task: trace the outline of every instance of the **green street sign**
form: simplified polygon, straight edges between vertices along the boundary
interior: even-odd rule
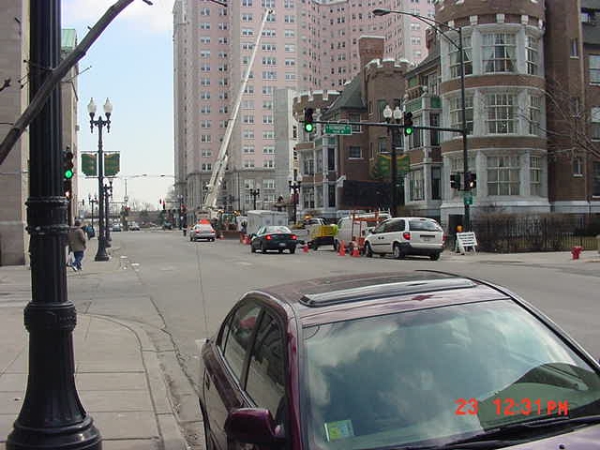
[[[331,124],[331,123],[325,125],[325,134],[347,135],[351,135],[352,133],[352,126],[348,124],[342,124],[344,123],[336,124]]]
[[[81,169],[82,173],[89,177],[97,177],[97,153],[87,153],[81,152]]]
[[[377,179],[388,178],[391,176],[391,154],[379,154],[374,165],[372,172],[372,176]],[[410,170],[410,160],[407,154],[403,154],[401,155],[397,155],[396,161],[397,173],[399,177],[405,176]]]
[[[108,177],[112,177],[117,175],[120,171],[120,153],[104,153],[104,175]]]

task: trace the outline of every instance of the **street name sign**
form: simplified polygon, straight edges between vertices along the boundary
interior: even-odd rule
[[[329,123],[325,125],[325,133],[327,134],[346,135],[351,135],[352,133],[352,126],[348,124],[338,123],[340,124],[333,124]]]

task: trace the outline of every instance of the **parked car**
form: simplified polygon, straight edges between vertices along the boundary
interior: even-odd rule
[[[140,227],[137,222],[134,221],[130,223],[129,222],[128,229],[131,231],[140,231]]]
[[[288,227],[282,226],[264,226],[259,229],[257,233],[251,236],[251,241],[250,245],[252,254],[259,250],[263,253],[267,253],[268,250],[276,250],[280,253],[287,249],[291,254],[295,253],[298,242],[298,238]]]
[[[338,229],[337,233],[334,238],[334,248],[337,252],[339,248],[339,244],[342,240],[347,247],[354,237],[359,238],[363,238],[367,236],[371,230],[383,221],[392,217],[388,212],[379,212],[377,213],[372,213],[356,214],[349,216],[340,218],[337,223]]]
[[[113,223],[111,227],[111,231],[114,232],[120,232],[122,231],[121,224],[119,223]]]
[[[190,241],[197,241],[203,239],[210,241],[215,241],[216,235],[215,231],[211,224],[207,222],[208,223],[200,223],[193,226],[190,230]]]
[[[402,259],[407,255],[423,255],[428,256],[433,260],[438,260],[443,249],[445,237],[442,227],[434,219],[419,217],[400,217],[390,219],[385,221],[372,230],[365,240],[365,256],[372,257],[374,253],[383,256],[391,254],[398,259]]]
[[[487,282],[429,271],[339,276],[292,283],[248,292],[229,312],[215,335],[200,346],[199,402],[205,430],[206,449],[278,448],[291,450],[386,449],[509,449],[530,450],[599,448],[600,436],[600,365],[540,311],[506,289]]]

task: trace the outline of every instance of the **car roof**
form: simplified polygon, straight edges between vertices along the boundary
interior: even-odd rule
[[[357,274],[334,276],[294,282],[274,286],[247,293],[269,298],[273,301],[289,305],[295,317],[299,319],[303,326],[308,326],[339,321],[439,306],[512,298],[510,294],[491,284],[478,280],[441,272],[418,270],[414,271],[368,274]]]

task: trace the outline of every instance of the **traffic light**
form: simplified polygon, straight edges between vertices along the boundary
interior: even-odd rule
[[[63,192],[64,196],[68,198],[69,200],[72,196],[72,180],[70,179],[64,179],[63,182]]]
[[[63,172],[63,176],[65,180],[69,180],[73,178],[74,174],[74,164],[73,160],[74,156],[73,152],[69,150],[64,152],[63,159],[63,165],[64,167]]]
[[[413,128],[413,114],[410,112],[405,112],[404,115],[404,132],[405,136],[409,136],[413,134],[414,129]]]
[[[309,133],[315,132],[314,131],[314,125],[313,120],[314,122],[313,115],[314,111],[313,108],[305,108],[304,113],[304,130]]]
[[[473,189],[476,188],[476,174],[472,172],[467,172],[467,182],[469,189]]]
[[[460,174],[456,173],[457,174],[451,174],[450,177],[450,185],[452,189],[455,189],[460,190],[461,188],[461,178]]]

